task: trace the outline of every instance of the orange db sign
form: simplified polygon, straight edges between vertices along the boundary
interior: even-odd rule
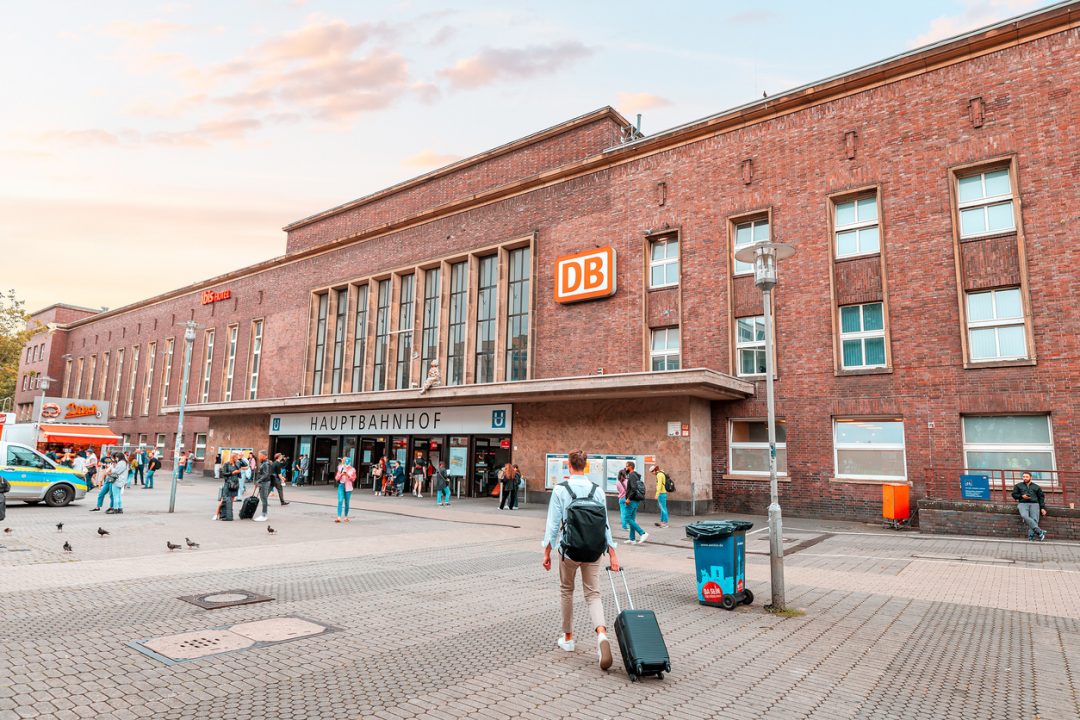
[[[610,246],[559,257],[556,262],[555,302],[563,304],[610,296],[616,292],[616,256],[614,248]]]

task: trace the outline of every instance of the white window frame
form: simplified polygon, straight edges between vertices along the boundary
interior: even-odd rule
[[[1046,419],[1049,438],[1048,444],[1036,444],[1028,443],[1014,444],[992,443],[968,443],[967,438],[966,420],[970,418],[989,417],[991,415],[967,414],[961,416],[961,429],[965,468],[973,467],[969,459],[969,452],[1049,452],[1051,459],[1051,468],[1036,468],[1034,472],[1043,471],[1051,471],[1055,473],[1052,477],[1035,480],[1043,489],[1058,488],[1056,473],[1057,472],[1053,422],[1051,414],[1035,414]],[[1006,480],[1012,480],[1017,483],[1023,470],[1011,470],[1007,468],[990,468],[997,470],[1005,470]],[[995,476],[991,476],[991,482],[995,485],[1000,487]]]
[[[207,403],[209,399],[209,395],[211,380],[211,376],[214,351],[215,329],[207,329],[204,334],[204,358],[200,398],[200,403]]]
[[[1016,232],[1016,200],[1012,190],[1012,166],[1007,166],[987,168],[973,173],[965,172],[956,174],[957,212],[958,234],[960,238],[965,239],[989,236],[1012,232]],[[1011,206],[1012,228],[989,230],[988,207],[1007,203]],[[988,229],[982,232],[964,234],[962,216],[964,210],[969,210],[982,207],[984,219],[984,224]],[[986,196],[986,175],[991,173],[1005,171],[1009,182],[1010,192],[1006,194],[991,196]],[[960,180],[976,177],[980,177],[980,183],[984,194],[981,198],[964,202],[960,202]]]
[[[195,460],[205,460],[205,456],[207,443],[207,433],[194,433],[194,445],[193,450]]]
[[[1018,286],[1004,288],[1000,288],[987,291],[964,292],[965,314],[967,318],[967,338],[969,361],[973,363],[994,362],[1012,360],[1022,360],[1030,358],[1026,326],[1026,320],[1023,308],[1023,296],[1022,289]],[[1000,328],[1020,326],[1024,329],[1024,353],[1020,355],[1002,355],[999,335],[997,331]],[[984,358],[974,358],[973,351],[972,330],[995,329],[995,345],[997,352],[994,357]],[[997,302],[998,293],[1016,291],[1019,297],[1021,310],[1021,315],[1016,317],[998,317]],[[971,313],[969,300],[971,296],[990,294],[993,318],[986,320],[970,320]]]
[[[902,418],[894,418],[880,419],[872,418],[841,417],[833,419],[833,450],[834,474],[837,479],[847,479],[880,481],[884,483],[907,483],[906,440],[906,429]],[[867,449],[877,449],[885,451],[891,451],[900,450],[903,456],[904,475],[902,477],[896,476],[863,474],[851,475],[839,473],[838,450],[865,450]],[[879,443],[875,444],[859,443],[837,443],[837,430],[839,425],[846,422],[894,422],[900,424],[904,442],[898,444],[894,443]]]
[[[766,372],[743,373],[741,359],[742,351],[751,349],[756,350],[766,351],[766,340],[764,337],[760,340],[748,341],[739,341],[739,322],[751,320],[755,321],[760,320],[764,330],[764,315],[735,318],[735,327],[736,355],[735,360],[736,366],[735,370],[738,377],[764,377]],[[755,338],[756,336],[756,321],[755,323]]]
[[[649,241],[649,289],[655,289],[677,287],[680,283],[681,278],[679,237],[669,236],[655,239]],[[663,268],[665,279],[667,274],[667,267],[675,265],[675,273],[676,279],[672,282],[653,283],[653,271],[657,268]],[[663,246],[664,250],[665,257],[658,259],[654,259],[654,249]],[[670,256],[671,246],[674,246],[674,255]]]
[[[679,325],[669,327],[652,329],[650,335],[650,355],[649,370],[652,372],[667,372],[673,370],[681,369],[681,333]],[[658,351],[654,350],[655,340],[659,332],[664,334],[664,350]],[[664,358],[665,368],[661,370],[653,369],[653,361],[660,358]],[[669,345],[670,334],[673,330],[676,335],[676,347],[672,350]],[[675,358],[678,367],[672,368],[666,367],[671,356]]]
[[[89,377],[86,398],[91,400],[94,399],[94,394],[96,386],[97,360],[97,355],[95,354],[90,357]]]
[[[111,414],[114,418],[119,416],[120,408],[121,389],[123,384],[123,379],[124,359],[125,355],[124,348],[118,348],[116,352],[115,379],[113,390],[111,408]]]
[[[166,442],[167,437],[165,433],[155,433],[155,445],[154,447],[157,452],[157,456],[159,459],[164,458],[165,454]]]
[[[257,394],[261,364],[261,358],[262,344],[264,329],[264,320],[260,318],[253,321],[251,332],[252,339],[251,348],[251,358],[248,388],[248,400],[257,399]]]
[[[140,346],[136,345],[131,347],[131,367],[129,387],[125,413],[125,417],[129,417],[133,414],[137,385],[137,375],[139,366],[140,354]]]
[[[157,343],[152,341],[147,348],[147,365],[144,376],[143,390],[143,394],[141,406],[141,415],[148,416],[151,402],[153,375],[155,366]]]
[[[885,339],[885,318],[883,301],[840,306],[837,311],[838,328],[840,329],[840,363],[843,370],[875,369],[888,367],[888,350],[886,345],[882,362],[878,364],[869,364],[865,362],[867,356],[866,349],[866,340],[873,339]],[[844,308],[853,307],[859,308],[859,320],[860,328],[865,328],[864,315],[864,308],[869,305],[880,305],[882,309],[882,328],[878,330],[863,330],[848,332],[843,331],[843,322],[842,317]],[[859,340],[864,364],[849,366],[845,364],[845,358],[843,349],[844,341]]]
[[[875,192],[833,201],[834,239],[834,250],[836,259],[845,259],[880,254],[881,240],[880,218],[881,212],[879,195]],[[862,249],[861,237],[862,231],[871,228],[877,228],[878,234],[878,248],[871,250]],[[853,253],[841,254],[839,235],[855,231],[857,251]],[[854,223],[840,225],[838,216],[839,206],[854,202],[856,219]],[[861,203],[873,199],[875,207],[875,216],[873,220],[860,220],[859,208]]]
[[[165,355],[166,361],[163,368],[162,383],[160,401],[159,407],[162,408],[166,406],[168,399],[171,383],[171,375],[173,367],[173,357],[175,346],[175,338],[167,338],[166,343]]]
[[[232,400],[235,369],[235,363],[238,340],[238,332],[239,328],[238,324],[233,324],[228,327],[229,334],[227,356],[225,365],[224,392],[224,401],[228,402]]]
[[[102,354],[102,381],[99,390],[99,399],[104,401],[107,397],[108,376],[110,365],[110,352],[107,351]]]
[[[65,366],[63,382],[63,388],[62,395],[66,397],[69,396],[70,384],[73,362],[69,357],[65,362]]]
[[[771,218],[766,215],[750,219],[734,221],[732,233],[732,254],[744,247],[748,247],[758,242],[771,241]],[[754,273],[753,264],[740,261],[733,258],[733,276],[749,275]],[[739,244],[738,239],[739,228],[750,227],[750,242]],[[762,239],[755,239],[758,229],[763,224],[766,229],[766,237]]]
[[[729,418],[728,423],[728,473],[734,475],[760,476],[769,477],[769,470],[762,471],[735,469],[733,461],[734,451],[738,449],[745,450],[764,450],[767,456],[769,448],[769,442],[737,442],[733,440],[734,423],[760,423],[767,426],[767,419],[759,418]],[[787,450],[786,434],[784,441],[777,440],[776,446],[779,456],[779,449]],[[786,467],[782,469],[777,465],[777,477],[784,477],[788,475]],[[777,425],[786,427],[786,422],[782,420],[777,420]]]

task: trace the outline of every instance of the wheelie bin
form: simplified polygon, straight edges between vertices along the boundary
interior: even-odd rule
[[[687,525],[686,536],[694,540],[694,549],[698,598],[700,604],[732,610],[740,603],[750,605],[753,601],[753,593],[745,586],[745,532],[754,526],[751,522],[738,520],[702,521]]]

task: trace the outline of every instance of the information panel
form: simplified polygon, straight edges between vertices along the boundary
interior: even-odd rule
[[[615,493],[618,474],[628,461],[633,461],[637,472],[646,477],[648,466],[655,462],[655,455],[618,454],[588,455],[585,474],[595,483],[607,493]],[[550,453],[545,456],[546,474],[545,487],[549,489],[569,478],[570,472],[567,453]]]

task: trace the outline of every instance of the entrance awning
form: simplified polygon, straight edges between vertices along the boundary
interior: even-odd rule
[[[39,428],[41,441],[51,443],[69,443],[79,445],[91,445],[114,444],[120,441],[121,437],[112,432],[107,426],[93,425],[59,424],[41,424]]]

